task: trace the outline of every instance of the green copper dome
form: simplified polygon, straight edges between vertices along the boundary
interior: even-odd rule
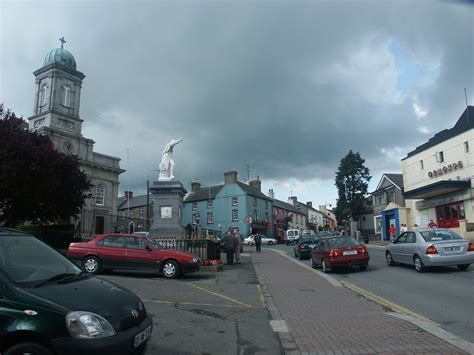
[[[52,50],[46,55],[43,66],[46,66],[55,63],[59,63],[75,70],[76,70],[76,64],[74,56],[69,52],[63,48],[57,48]]]

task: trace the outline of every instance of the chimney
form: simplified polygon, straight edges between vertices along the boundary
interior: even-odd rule
[[[271,198],[271,199],[275,199],[275,197],[273,189],[269,189],[268,194],[267,192],[267,196]]]
[[[310,201],[306,203],[307,206],[311,208],[312,208],[312,202]]]
[[[290,196],[288,199],[288,203],[294,206],[296,206],[297,201],[297,197],[295,196]]]
[[[191,192],[196,192],[199,188],[200,190],[201,185],[197,179],[193,179],[191,185]]]
[[[237,171],[229,171],[224,174],[225,180],[225,184],[235,184],[237,181]]]
[[[249,183],[250,186],[257,190],[261,192],[261,181],[259,180],[259,176],[254,176]]]
[[[124,193],[125,195],[125,199],[128,200],[133,198],[133,192],[131,191],[126,191]]]

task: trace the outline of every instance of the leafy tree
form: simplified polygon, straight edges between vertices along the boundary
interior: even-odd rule
[[[0,106],[0,222],[8,226],[13,226],[26,221],[37,224],[68,221],[70,217],[76,215],[84,204],[92,186],[88,180],[86,174],[80,170],[80,164],[76,157],[58,152],[48,137],[29,131],[26,122],[21,118],[16,117],[14,113],[4,110],[2,103]]]
[[[366,205],[366,199],[368,187],[368,184],[371,178],[369,169],[364,165],[365,161],[358,152],[354,154],[351,149],[348,154],[342,158],[336,175],[335,184],[338,190],[338,199],[335,213],[339,224],[351,217],[354,218],[362,214]]]

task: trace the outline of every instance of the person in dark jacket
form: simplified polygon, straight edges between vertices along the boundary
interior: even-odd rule
[[[237,246],[237,241],[232,232],[232,231],[231,227],[229,229],[225,236],[221,239],[221,243],[224,247],[226,251],[226,256],[228,266],[229,265],[233,264],[235,250]]]
[[[257,233],[254,237],[254,240],[256,248],[257,253],[260,253],[261,251],[261,243],[262,239],[260,235],[258,234]]]

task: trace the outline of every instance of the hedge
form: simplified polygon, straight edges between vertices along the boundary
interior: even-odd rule
[[[27,233],[31,234],[53,247],[57,249],[67,249],[70,243],[74,241],[74,226],[69,224],[65,225],[20,225],[15,228]]]

